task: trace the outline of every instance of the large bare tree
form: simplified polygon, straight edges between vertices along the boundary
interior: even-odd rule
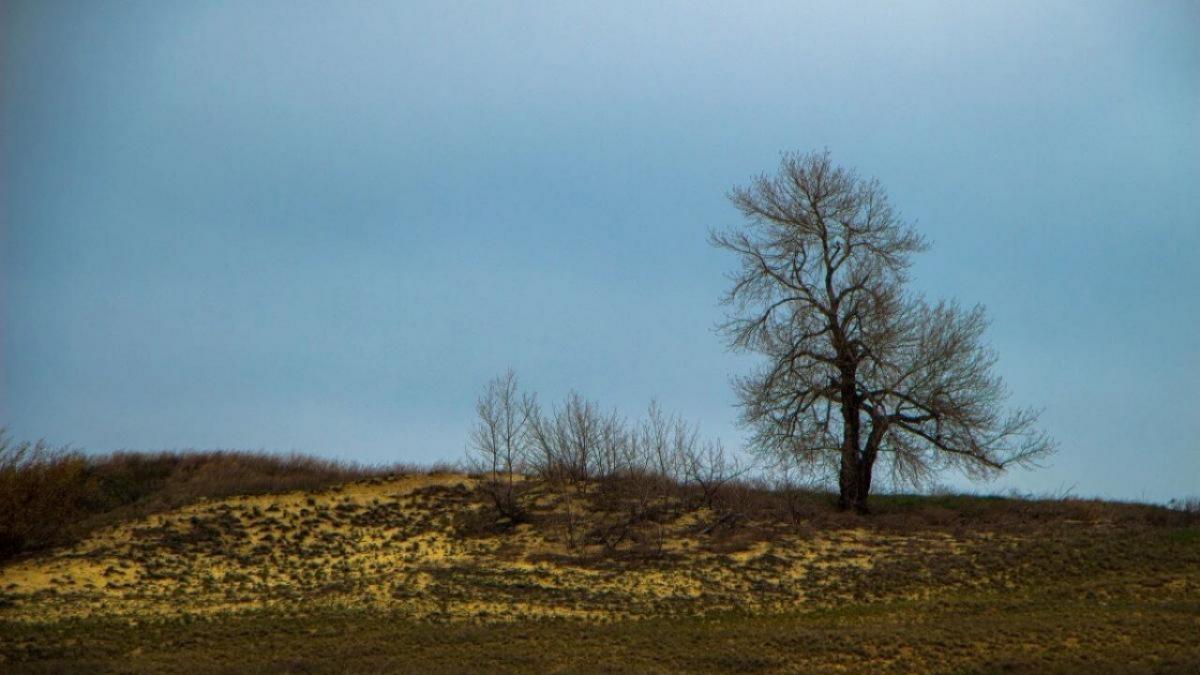
[[[879,183],[834,165],[827,153],[785,154],[776,175],[762,175],[729,195],[748,222],[744,228],[711,233],[713,244],[736,253],[741,263],[724,300],[733,310],[723,329],[733,348],[765,355],[765,367],[736,381],[745,424],[753,430],[756,448],[798,461],[807,469],[838,479],[840,507],[865,511],[877,465],[897,484],[918,484],[941,469],[956,467],[971,477],[990,476],[1013,464],[1027,464],[1052,451],[1053,442],[1034,428],[1038,412],[1027,409],[1005,410],[1006,387],[993,370],[995,355],[981,340],[987,323],[982,307],[967,309],[945,302],[931,304],[905,288],[911,255],[928,248],[921,236],[896,213]]]

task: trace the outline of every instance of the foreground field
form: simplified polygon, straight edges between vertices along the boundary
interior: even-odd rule
[[[982,596],[926,602],[902,602],[802,613],[759,615],[722,614],[703,618],[668,618],[598,624],[576,621],[550,620],[487,624],[418,622],[374,612],[328,612],[299,616],[251,613],[217,621],[130,622],[106,620],[74,620],[44,625],[20,624],[5,626],[6,672],[389,672],[731,672],[772,671],[811,672],[1100,672],[1193,673],[1200,664],[1198,602],[1190,601],[1125,602],[1102,605],[1080,601]]]
[[[521,525],[497,523],[473,477],[443,473],[375,478],[328,489],[208,500],[103,528],[77,543],[0,567],[0,670],[20,672],[95,671],[558,671],[867,670],[1189,672],[1200,668],[1200,533],[1194,516],[1145,506],[1060,501],[1033,502],[962,497],[880,499],[875,516],[833,513],[818,495],[790,505],[792,519],[769,517],[770,497],[745,492],[736,509],[669,503],[634,524],[623,518],[626,500],[594,485],[571,494],[531,493],[531,517]]]

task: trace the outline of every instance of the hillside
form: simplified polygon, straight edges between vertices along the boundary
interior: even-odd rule
[[[1144,505],[952,497],[880,497],[875,515],[836,513],[823,495],[806,493],[788,500],[791,518],[778,516],[779,496],[743,486],[737,511],[679,502],[636,524],[617,517],[624,505],[604,485],[579,485],[572,495],[531,492],[528,522],[514,525],[494,517],[475,477],[436,471],[377,477],[321,489],[209,499],[104,526],[72,544],[9,562],[0,571],[0,656],[6,670],[177,670],[183,661],[204,670],[521,670],[827,670],[1077,670],[1186,671],[1200,664],[1200,528],[1194,515]]]

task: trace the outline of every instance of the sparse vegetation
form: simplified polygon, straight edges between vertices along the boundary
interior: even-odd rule
[[[1200,652],[1190,636],[1200,603],[1200,515],[1185,509],[1084,500],[935,495],[877,494],[872,516],[838,510],[836,494],[805,489],[782,473],[731,479],[707,501],[703,485],[645,468],[663,439],[669,451],[680,424],[653,408],[645,421],[627,427],[649,449],[625,470],[546,487],[536,475],[513,474],[513,485],[527,481],[521,523],[506,522],[496,510],[491,474],[410,472],[318,488],[203,500],[183,490],[181,508],[109,511],[110,524],[77,542],[0,567],[0,661],[8,672],[71,670],[157,672],[187,664],[206,671],[355,670],[543,670],[694,671],[745,670],[1078,670],[1184,672],[1200,663]],[[206,493],[279,488],[261,478],[204,487]],[[210,477],[239,475],[227,467],[256,464],[257,459],[229,454]]]
[[[614,411],[603,413],[599,405],[572,391],[561,405],[544,412],[535,394],[520,392],[515,374],[511,371],[490,381],[475,407],[479,418],[472,432],[468,466],[473,467],[501,525],[511,525],[528,520],[532,502],[550,494],[559,508],[561,521],[570,547],[597,542],[612,551],[627,542],[644,540],[644,530],[661,529],[661,519],[702,508],[717,514],[721,522],[741,517],[734,496],[745,493],[746,486],[734,491],[729,486],[753,468],[725,450],[718,440],[700,440],[698,429],[677,416],[667,417],[655,401],[649,405],[645,419],[631,423]]]
[[[224,451],[139,453],[127,452],[91,456],[70,448],[53,448],[42,442],[14,441],[0,428],[0,560],[71,543],[100,527],[169,510],[207,499],[298,490],[315,490],[355,480],[413,469],[401,466],[369,467],[306,456]]]
[[[89,455],[4,439],[0,449],[0,491],[11,560],[0,568],[0,660],[8,671],[76,669],[154,672],[171,669],[181,657],[205,670],[462,670],[476,659],[490,671],[622,669],[631,671],[1016,669],[1185,670],[1200,663],[1196,643],[1179,640],[1200,608],[1200,516],[1189,499],[1165,507],[1072,499],[1009,498],[955,494],[878,494],[870,516],[840,509],[837,495],[810,487],[792,462],[751,468],[699,436],[698,429],[652,403],[643,419],[631,422],[574,393],[547,411],[509,373],[492,381],[479,400],[467,474],[450,469],[368,468],[306,457],[225,452]],[[353,640],[313,651],[332,626],[345,626]],[[610,642],[604,653],[566,647],[583,634]],[[468,641],[467,652],[447,651],[448,640]],[[1132,634],[1139,644],[1111,639]],[[247,649],[265,640],[270,650]]]

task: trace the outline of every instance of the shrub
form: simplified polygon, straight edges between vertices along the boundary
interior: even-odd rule
[[[66,448],[52,449],[42,441],[13,443],[5,430],[0,429],[0,559],[10,557],[24,550],[52,545],[57,542],[81,510],[94,498],[96,485],[88,476],[87,461],[81,453]]]
[[[278,455],[227,451],[138,453],[122,452],[91,457],[71,448],[51,448],[43,442],[15,442],[0,428],[0,561],[25,553],[73,542],[99,527],[176,508],[204,499],[300,490],[317,490],[346,482],[403,471],[404,467],[371,467],[300,455]]]

